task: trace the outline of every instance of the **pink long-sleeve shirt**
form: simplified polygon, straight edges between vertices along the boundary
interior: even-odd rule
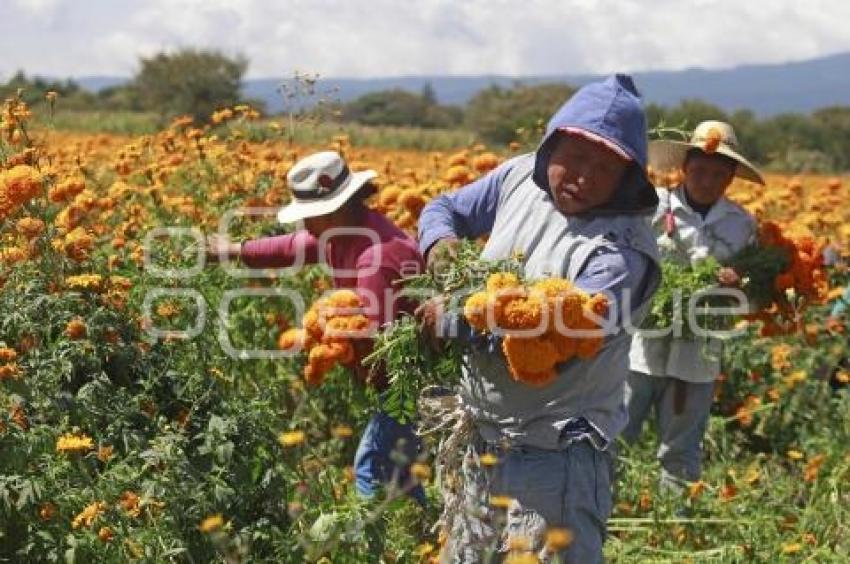
[[[402,312],[412,313],[413,303],[408,299],[398,297],[401,278],[421,273],[424,269],[424,262],[418,250],[416,241],[397,227],[383,215],[367,209],[361,226],[357,227],[363,233],[344,233],[327,238],[324,254],[320,252],[320,240],[303,230],[290,234],[247,241],[243,244],[241,255],[243,263],[252,268],[276,268],[293,266],[299,259],[305,265],[323,262],[331,268],[334,287],[338,289],[348,288],[357,292],[366,305],[365,314],[379,326],[392,321]]]

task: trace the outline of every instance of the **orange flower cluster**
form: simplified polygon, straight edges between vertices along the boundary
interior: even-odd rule
[[[0,381],[6,380],[17,379],[21,378],[21,372],[17,363],[15,362],[17,358],[17,351],[14,349],[6,347],[0,347]]]
[[[392,183],[382,187],[373,202],[371,207],[391,218],[402,229],[414,229],[422,210],[429,201],[448,189],[452,189],[475,180],[478,176],[486,173],[499,165],[501,161],[494,153],[484,151],[484,146],[475,146],[469,151],[461,151],[449,156],[446,162],[448,167],[445,173],[423,182],[413,170],[407,170]],[[443,165],[443,156],[434,154],[432,160],[436,171]]]
[[[25,203],[39,194],[43,187],[43,180],[40,173],[33,167],[26,165],[19,165],[4,171],[0,172],[0,221],[4,220],[12,215]]]
[[[607,298],[601,294],[591,296],[577,288],[569,281],[557,278],[548,278],[529,285],[523,284],[513,273],[495,273],[488,278],[485,290],[471,295],[465,302],[464,315],[472,327],[481,332],[499,330],[507,331],[502,347],[512,375],[516,380],[535,386],[548,385],[556,376],[555,366],[572,358],[589,359],[596,355],[602,347],[604,339],[594,318],[607,315],[608,305]]]
[[[279,336],[278,347],[282,350],[292,351],[305,350],[308,355],[308,361],[303,373],[306,383],[319,386],[328,372],[337,365],[351,366],[355,360],[355,353],[352,339],[365,337],[369,327],[369,319],[362,314],[364,304],[360,298],[353,290],[336,290],[331,294],[316,301],[303,317],[301,329],[293,328],[285,331]]]
[[[823,245],[819,244],[811,237],[803,237],[796,241],[786,237],[777,223],[766,221],[759,225],[759,244],[763,247],[779,247],[785,250],[790,259],[789,267],[774,279],[774,299],[772,304],[768,304],[763,310],[751,317],[763,322],[762,337],[788,333],[799,329],[797,322],[801,320],[800,310],[808,305],[823,303],[827,298],[829,290],[828,281],[823,262]]]

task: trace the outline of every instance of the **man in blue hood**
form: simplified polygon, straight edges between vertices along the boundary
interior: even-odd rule
[[[460,396],[477,434],[464,461],[465,515],[486,515],[481,519],[445,519],[447,541],[443,556],[449,561],[481,561],[485,552],[499,543],[495,509],[486,502],[492,496],[512,500],[502,533],[500,551],[524,542],[540,556],[548,556],[545,538],[546,529],[569,528],[574,540],[561,554],[562,562],[601,562],[606,520],[612,507],[612,442],[626,424],[624,385],[628,372],[628,354],[631,337],[622,327],[629,319],[637,326],[660,280],[657,245],[646,220],[658,205],[657,195],[646,174],[647,148],[645,114],[631,77],[618,75],[582,88],[556,112],[537,151],[511,159],[481,179],[432,201],[420,215],[420,248],[432,266],[451,253],[460,238],[474,238],[490,233],[481,258],[498,259],[522,252],[524,276],[531,280],[546,277],[566,278],[588,293],[607,292],[615,320],[599,353],[591,359],[574,358],[556,366],[557,378],[545,387],[533,387],[513,379],[500,348],[493,343],[470,346]],[[418,311],[425,331],[437,333],[439,306],[431,301]],[[474,473],[484,452],[499,460],[491,470]]]

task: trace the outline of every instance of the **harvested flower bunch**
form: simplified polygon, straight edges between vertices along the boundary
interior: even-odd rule
[[[337,365],[350,366],[355,362],[355,356],[352,339],[364,337],[369,327],[369,319],[362,313],[363,307],[362,299],[353,291],[345,289],[336,291],[314,302],[302,319],[303,328],[288,329],[279,336],[278,349],[290,351],[304,350],[307,354],[308,362],[304,369],[304,378],[307,383],[313,385],[321,385],[326,374]]]
[[[793,332],[804,309],[811,305],[824,303],[829,291],[828,280],[823,261],[823,246],[810,237],[793,240],[785,235],[776,223],[768,221],[759,225],[759,245],[743,249],[730,263],[745,281],[743,289],[759,307],[759,311],[748,318],[763,322],[762,336],[768,336]]]
[[[472,294],[464,304],[464,316],[472,327],[481,332],[505,332],[502,349],[513,377],[517,380],[535,386],[548,385],[557,376],[555,365],[574,358],[589,359],[596,355],[602,347],[604,338],[595,319],[606,316],[608,309],[608,299],[602,294],[590,295],[576,287],[568,279],[550,278],[524,285],[515,273],[494,273],[487,279],[486,290]]]

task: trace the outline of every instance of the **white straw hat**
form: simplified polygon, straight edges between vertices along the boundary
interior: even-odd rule
[[[690,142],[666,140],[652,141],[649,145],[649,164],[657,170],[680,169],[684,163],[687,152],[691,149],[697,148],[708,154],[718,153],[737,161],[736,176],[749,181],[760,184],[766,184],[759,170],[738,152],[738,142],[733,127],[727,123],[718,121],[704,121],[698,125],[694,131]]]
[[[302,219],[329,214],[339,209],[363,186],[370,180],[378,176],[374,170],[351,172],[344,159],[337,152],[327,151],[310,155],[297,162],[287,175],[287,181],[293,197],[292,202],[280,210],[276,216],[280,223],[291,223]]]

